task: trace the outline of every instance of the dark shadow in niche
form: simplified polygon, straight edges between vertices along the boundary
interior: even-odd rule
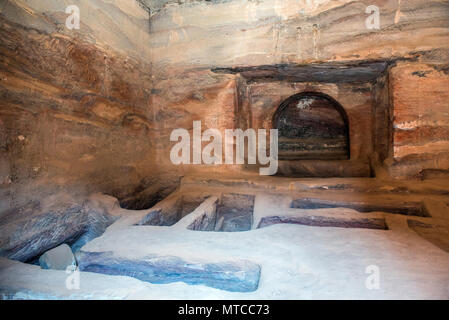
[[[346,113],[343,107],[333,98],[323,93],[317,92],[304,92],[293,95],[280,104],[273,117],[273,127],[279,130],[279,160],[346,160],[350,159],[349,121]]]
[[[313,209],[336,208],[349,208],[361,212],[382,212],[412,216],[426,217],[430,217],[430,215],[422,202],[418,201],[410,201],[406,202],[388,201],[383,200],[381,201],[365,201],[361,200],[357,201],[349,200],[347,201],[343,200],[329,200],[317,198],[303,198],[305,197],[293,200],[290,208],[305,209]]]

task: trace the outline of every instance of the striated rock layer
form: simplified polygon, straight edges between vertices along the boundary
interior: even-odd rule
[[[80,195],[96,191],[103,191],[123,199],[151,186],[155,190],[151,198],[146,199],[146,206],[150,206],[172,191],[176,184],[176,178],[166,179],[160,184],[156,167],[154,152],[154,126],[155,116],[149,102],[151,93],[151,68],[144,39],[148,36],[148,13],[138,6],[134,7],[119,1],[112,5],[109,1],[93,1],[85,3],[74,3],[81,7],[81,25],[79,30],[70,30],[65,27],[65,4],[58,1],[1,1],[0,10],[0,134],[0,212],[22,207],[29,202],[49,195],[63,188]]]
[[[86,243],[102,234],[115,220],[105,209],[90,206],[87,202],[74,198],[69,195],[61,193],[44,199],[40,202],[36,201],[27,206],[4,213],[0,222],[0,256],[24,262],[36,260],[43,253],[62,244],[70,244],[75,252]]]

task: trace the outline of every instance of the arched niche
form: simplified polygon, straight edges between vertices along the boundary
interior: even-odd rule
[[[279,130],[279,159],[284,160],[345,160],[350,158],[349,124],[347,115],[343,107],[334,99],[326,94],[314,92],[303,92],[292,96],[281,103],[273,117],[273,127]]]

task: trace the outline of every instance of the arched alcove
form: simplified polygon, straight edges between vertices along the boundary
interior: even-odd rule
[[[305,92],[291,96],[280,104],[273,118],[273,127],[279,130],[279,158],[285,160],[298,160],[302,159],[315,160],[344,160],[350,158],[350,154],[349,127],[348,118],[344,109],[336,100],[326,94],[313,92]]]

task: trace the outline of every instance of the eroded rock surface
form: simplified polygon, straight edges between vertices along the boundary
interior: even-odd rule
[[[115,219],[106,212],[88,207],[87,203],[64,194],[60,194],[47,199],[41,203],[35,203],[20,210],[12,210],[7,214],[2,216],[0,223],[0,255],[11,259],[25,262],[38,257],[45,252],[63,243],[67,243],[75,246],[75,250],[88,241],[102,234],[105,230]]]
[[[130,276],[143,281],[162,284],[181,281],[193,285],[200,284],[215,288],[236,292],[248,292],[257,290],[260,274],[260,266],[254,263],[247,261],[241,261],[193,263],[174,256],[146,256],[139,259],[128,259],[114,256],[112,252],[85,252],[81,251],[77,255],[80,270],[83,271],[100,273],[112,275],[121,275]]]

